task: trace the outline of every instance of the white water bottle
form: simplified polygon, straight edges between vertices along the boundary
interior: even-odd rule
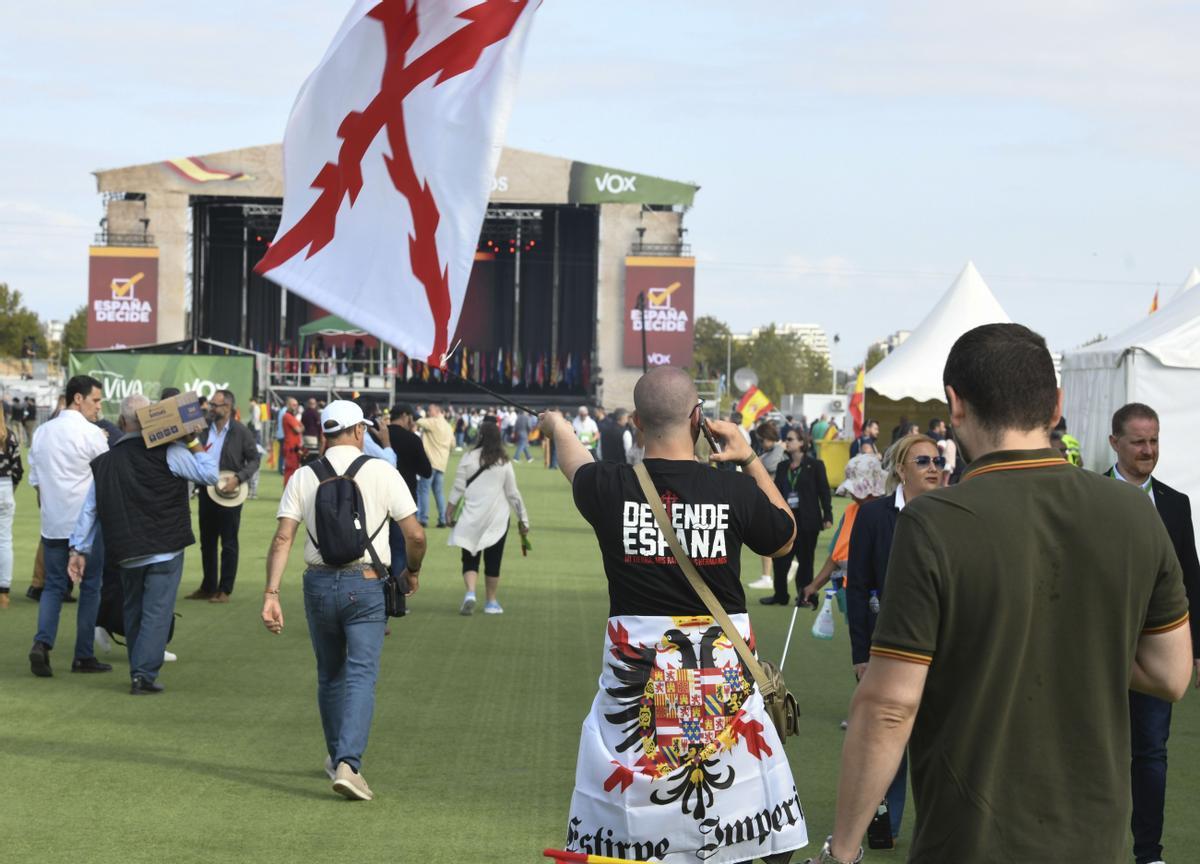
[[[834,633],[834,626],[833,605],[836,593],[833,589],[826,589],[823,605],[815,620],[811,631],[814,638],[832,640]]]

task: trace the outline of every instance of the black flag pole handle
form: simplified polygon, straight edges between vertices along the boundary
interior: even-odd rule
[[[442,358],[441,372],[469,385],[489,395],[500,402],[525,413],[537,416],[541,413],[520,403],[512,400],[469,378],[459,375],[448,368],[447,364],[450,358],[458,349],[461,344],[460,340]]]

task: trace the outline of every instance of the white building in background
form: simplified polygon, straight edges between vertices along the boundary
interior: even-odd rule
[[[774,325],[776,333],[794,335],[798,337],[801,343],[831,363],[831,356],[826,332],[821,325],[810,323],[786,323]],[[755,327],[747,334],[735,334],[734,339],[740,341],[747,341],[755,339],[766,327]]]
[[[60,320],[49,320],[44,325],[44,333],[45,339],[48,344],[57,344],[61,342],[65,331],[65,322]]]
[[[900,330],[878,341],[871,346],[878,348],[886,354],[889,354],[905,342],[911,334],[911,331],[905,330]]]

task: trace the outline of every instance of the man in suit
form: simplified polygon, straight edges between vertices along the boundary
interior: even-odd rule
[[[254,435],[246,426],[231,417],[236,405],[234,394],[228,390],[218,390],[209,401],[210,425],[199,436],[200,442],[217,461],[222,476],[217,487],[206,487],[199,495],[199,521],[203,579],[201,587],[185,598],[220,603],[228,603],[236,578],[239,552],[238,537],[242,507],[240,502],[230,506],[215,501],[208,491],[213,488],[223,498],[236,500],[241,486],[248,483],[258,470],[260,458]]]
[[[1200,600],[1200,563],[1198,559],[1189,497],[1152,476],[1159,457],[1159,417],[1152,407],[1139,403],[1129,403],[1113,414],[1109,443],[1116,455],[1116,463],[1106,474],[1145,490],[1162,519],[1183,570],[1185,589],[1192,609]],[[1167,745],[1171,716],[1171,703],[1146,694],[1130,691],[1131,746],[1132,816],[1133,850],[1137,864],[1161,863],[1167,767]],[[1197,685],[1200,686],[1200,614],[1190,619]]]

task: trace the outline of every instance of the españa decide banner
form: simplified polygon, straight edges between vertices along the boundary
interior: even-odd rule
[[[177,387],[184,392],[192,390],[209,399],[217,389],[229,389],[234,393],[239,407],[244,407],[252,396],[253,376],[253,359],[245,356],[170,355],[72,352],[68,368],[71,376],[82,374],[91,375],[101,382],[104,400],[103,409],[105,418],[115,422],[119,415],[121,402],[128,394],[141,393],[153,402],[158,400],[164,387]]]

